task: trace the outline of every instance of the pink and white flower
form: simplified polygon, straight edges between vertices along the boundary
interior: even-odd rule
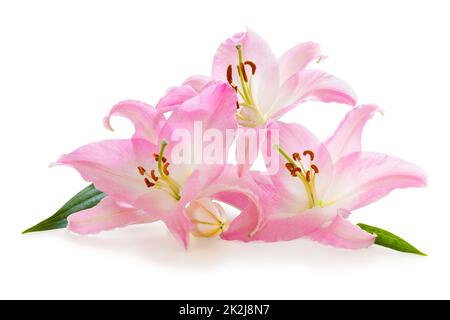
[[[353,225],[347,218],[353,210],[358,209],[382,198],[396,188],[422,187],[426,185],[426,176],[422,169],[413,164],[385,154],[361,151],[361,134],[365,123],[380,109],[374,105],[363,105],[350,111],[330,139],[323,144],[309,131],[301,125],[276,122],[271,124],[269,128],[279,130],[280,134],[279,156],[286,166],[276,174],[271,176],[263,176],[256,172],[250,172],[261,188],[260,200],[264,209],[262,226],[253,236],[243,233],[225,237],[230,240],[235,239],[245,241],[261,240],[270,242],[296,239],[305,236],[317,241],[338,247],[356,249],[370,246],[374,241],[374,236]]]
[[[109,121],[111,116],[118,115],[126,117],[134,123],[135,133],[131,140],[111,140],[88,144],[60,158],[57,163],[74,167],[86,181],[90,181],[107,195],[96,207],[71,215],[68,227],[71,231],[83,234],[95,233],[132,224],[145,223],[161,220],[165,223],[174,236],[187,247],[191,230],[197,235],[210,236],[222,233],[225,229],[251,232],[258,227],[260,221],[259,206],[250,188],[252,183],[233,178],[235,170],[226,165],[225,161],[216,164],[194,163],[172,163],[171,150],[177,142],[173,140],[173,132],[179,128],[192,133],[194,123],[200,121],[205,129],[212,128],[225,134],[225,130],[236,128],[234,117],[236,98],[234,91],[225,84],[215,84],[204,90],[198,95],[182,103],[166,121],[162,113],[150,106],[138,101],[127,101],[117,104],[105,119],[104,123],[106,127],[112,129]],[[215,200],[227,202],[241,210],[241,214],[231,222],[227,221],[220,206]],[[208,218],[215,219],[213,226]]]

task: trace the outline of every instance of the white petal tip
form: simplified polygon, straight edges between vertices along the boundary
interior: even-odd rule
[[[114,130],[111,125],[110,122],[110,117],[109,115],[107,116],[103,119],[103,125],[106,129],[110,131],[114,131]]]
[[[52,168],[57,166],[60,164],[56,162],[51,162],[50,164],[49,162],[48,168]]]

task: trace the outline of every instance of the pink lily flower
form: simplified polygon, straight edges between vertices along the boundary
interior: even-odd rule
[[[426,185],[426,176],[422,169],[413,164],[385,154],[361,151],[361,136],[364,125],[379,109],[376,105],[363,105],[350,111],[334,133],[325,143],[321,143],[314,135],[301,125],[276,122],[271,124],[269,128],[280,130],[279,156],[285,166],[272,176],[263,176],[255,172],[250,172],[262,189],[260,200],[264,209],[262,226],[252,237],[244,233],[231,235],[225,239],[248,241],[262,240],[267,242],[292,240],[305,236],[322,243],[338,247],[353,249],[368,247],[374,243],[374,236],[353,225],[347,218],[351,212],[378,200],[397,188],[422,187]]]
[[[186,99],[193,97],[206,88],[217,81],[228,83],[237,93],[238,98],[236,118],[241,127],[258,130],[265,127],[299,104],[311,100],[342,103],[354,106],[356,102],[356,96],[351,87],[342,80],[321,70],[306,68],[314,61],[320,62],[324,57],[318,44],[311,42],[300,43],[289,50],[277,59],[264,39],[250,29],[245,32],[239,33],[228,39],[219,46],[214,58],[212,68],[212,76],[194,76],[189,78],[180,86],[169,89],[165,97],[160,100],[156,107],[163,112],[174,110]],[[239,166],[240,174],[249,169],[257,157],[256,152],[249,151],[247,144],[245,153],[247,161]],[[259,139],[256,144],[258,151],[262,146],[264,142]],[[259,137],[259,131],[255,136]]]
[[[352,105],[356,105],[356,96],[351,87],[342,80],[320,70],[306,68],[313,61],[319,61],[325,58],[318,44],[311,42],[301,43],[290,49],[279,58],[275,57],[266,41],[249,28],[246,32],[239,33],[228,39],[220,45],[214,57],[211,77],[205,76],[194,76],[189,78],[179,87],[170,88],[165,96],[159,102],[156,108],[164,112],[173,110],[183,101],[192,97],[216,81],[226,82],[235,89],[239,96],[237,118],[242,127],[263,127],[272,120],[275,120],[300,103],[311,100],[326,102],[336,102]]]
[[[225,163],[207,164],[205,162],[175,163],[172,158],[172,151],[177,142],[172,134],[178,129],[183,129],[193,135],[193,123],[200,120],[204,129],[213,128],[221,132],[225,137],[225,130],[236,128],[236,123],[232,116],[235,111],[236,96],[233,90],[223,83],[211,86],[193,98],[185,101],[166,120],[161,112],[150,106],[138,101],[125,101],[115,105],[103,122],[107,128],[112,129],[109,121],[111,116],[118,115],[125,117],[132,121],[135,127],[135,134],[131,140],[110,140],[89,144],[61,157],[57,163],[70,166],[76,169],[86,181],[92,182],[96,187],[108,195],[95,207],[69,216],[69,230],[82,234],[90,234],[125,226],[162,220],[174,236],[187,248],[190,233],[200,236],[213,236],[229,230],[254,230],[260,223],[259,205],[249,187],[250,183],[239,181],[230,174],[232,170]],[[222,208],[215,200],[227,202],[241,210],[241,214],[230,223],[225,216]],[[202,148],[203,153],[208,148]]]

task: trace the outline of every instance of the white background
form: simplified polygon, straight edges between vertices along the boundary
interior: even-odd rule
[[[450,117],[449,93],[450,22],[448,1],[188,1],[16,1],[0,2],[0,90],[1,120],[0,298],[224,298],[285,298],[450,298],[449,197],[449,139]],[[214,52],[220,41],[249,26],[265,37],[277,55],[299,42],[310,40],[320,43],[328,57],[320,67],[347,80],[358,93],[360,103],[376,102],[387,111],[370,122],[364,134],[364,149],[383,152],[415,162],[428,172],[429,188],[396,191],[377,203],[354,213],[351,220],[380,226],[399,234],[430,255],[426,257],[403,254],[379,247],[356,251],[339,250],[303,240],[272,244],[254,243],[245,245],[216,239],[194,240],[189,251],[185,252],[160,224],[135,226],[90,237],[80,237],[63,230],[37,234],[21,235],[21,231],[51,214],[86,184],[73,169],[61,167],[48,169],[48,164],[82,144],[107,138],[129,136],[132,126],[123,119],[114,119],[115,134],[102,128],[102,118],[117,101],[138,98],[154,105],[167,87],[178,84],[192,73],[209,74]],[[309,103],[296,109],[284,119],[304,123],[323,138],[331,134],[343,115],[350,109],[346,105]]]

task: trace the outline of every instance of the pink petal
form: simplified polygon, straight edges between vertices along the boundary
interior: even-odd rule
[[[164,113],[167,112],[172,111],[178,107],[184,102],[189,99],[196,96],[199,93],[189,85],[183,85],[178,87],[174,87],[167,90],[166,95],[162,97],[156,105],[156,109]]]
[[[363,230],[357,226],[352,224],[349,220],[346,219],[342,216],[350,214],[341,209],[329,226],[320,229],[309,235],[310,238],[321,243],[341,248],[354,249],[366,248],[372,245],[375,240],[375,236]]]
[[[252,241],[257,240],[261,240],[266,242],[287,241],[297,239],[310,234],[322,226],[329,218],[329,208],[325,208],[315,207],[316,208],[309,209],[303,212],[292,213],[284,212],[279,212],[271,216],[270,219],[266,220],[259,231],[251,238]]]
[[[378,106],[371,104],[369,105],[362,105],[349,111],[335,132],[333,136],[329,138],[325,144],[334,162],[337,162],[339,159],[348,154],[361,151],[361,138],[363,129],[367,121],[372,118],[376,111],[381,112]]]
[[[280,121],[276,121],[269,125],[270,131],[278,130],[279,134],[279,146],[291,157],[296,152],[300,154],[305,159],[307,167],[309,164],[309,156],[303,156],[303,152],[307,150],[313,151],[315,155],[313,163],[318,167],[319,173],[316,177],[316,187],[319,198],[325,194],[333,175],[333,166],[331,158],[323,144],[306,128],[298,124],[293,123],[289,124]],[[308,200],[304,186],[298,177],[293,177],[285,167],[286,159],[278,152],[279,169],[271,178],[276,188],[280,190],[280,194],[283,194],[284,202],[288,205],[295,206],[300,210],[308,207]],[[309,166],[304,169],[308,170]]]
[[[185,129],[194,134],[194,122],[200,122],[203,130],[214,129],[220,130],[225,137],[225,129],[237,129],[237,123],[235,119],[236,105],[236,94],[227,84],[215,84],[207,88],[198,95],[193,98],[186,101],[172,113],[168,120],[166,125],[163,129],[161,136],[169,138],[174,129]]]
[[[280,74],[280,83],[283,83],[287,80],[292,76],[296,74],[300,71],[306,68],[306,67],[311,61],[316,60],[323,58],[323,56],[319,45],[313,42],[305,42],[297,45],[290,49],[278,59],[279,70]]]
[[[71,153],[61,156],[57,163],[70,166],[76,169],[86,181],[93,182],[97,188],[115,199],[119,199],[130,204],[141,195],[147,192],[143,179],[136,168],[139,166],[146,166],[150,160],[151,155],[157,151],[155,146],[143,140],[137,139],[133,141],[127,140],[108,140],[90,144],[83,146]]]
[[[253,128],[239,127],[236,139],[236,147],[235,152],[238,174],[240,176],[244,175],[251,168],[253,164],[256,160],[259,155],[259,151],[265,137],[261,137],[262,131],[258,128]]]
[[[209,77],[205,76],[198,75],[196,76],[192,76],[185,80],[181,86],[169,88],[166,93],[164,97],[162,97],[155,108],[164,113],[172,111],[179,107],[183,103],[187,100],[196,96],[203,90],[209,86],[217,83]]]
[[[188,249],[190,233],[193,228],[193,224],[187,216],[185,210],[185,209],[189,202],[202,198],[200,191],[206,186],[201,181],[200,177],[201,175],[199,171],[195,171],[190,177],[183,187],[182,193],[182,197],[178,203],[176,208],[171,212],[169,212],[164,216],[163,220],[173,236],[183,244],[186,249]]]
[[[418,187],[422,187],[426,185],[426,176],[423,170],[414,164],[384,154],[365,152],[356,152],[343,157],[335,164],[333,181],[330,186],[328,194],[322,199],[327,203],[334,203],[340,207],[352,211],[376,201],[390,193],[393,190],[399,188]]]
[[[198,93],[199,93],[208,86],[214,83],[214,81],[210,78],[212,77],[201,75],[196,75],[190,77],[184,81],[182,85],[190,86],[192,88]]]
[[[240,214],[232,221],[226,232],[221,235],[222,238],[229,240],[241,240],[248,239],[249,235],[253,233],[257,230],[262,220],[262,209],[257,197],[259,188],[255,182],[247,176],[238,177],[235,166],[228,165],[219,178],[212,184],[208,186],[202,191],[201,196],[213,199],[226,203],[240,210]]]
[[[151,106],[139,101],[134,101],[130,100],[121,102],[114,106],[110,112],[109,115],[104,118],[104,125],[108,130],[113,130],[110,124],[110,117],[117,115],[127,118],[135,125],[135,133],[133,138],[138,139],[144,139],[153,143],[157,142],[159,133],[165,122],[165,118],[161,113]]]
[[[81,234],[95,234],[104,231],[126,226],[132,224],[150,223],[159,219],[152,215],[132,207],[119,204],[109,196],[106,196],[96,207],[72,214],[68,219],[68,229],[73,232]]]
[[[334,102],[352,105],[356,105],[356,95],[351,87],[342,80],[336,77],[319,70],[303,70],[290,78],[281,86],[277,100],[271,110],[271,114],[272,118],[278,118],[302,102],[313,100],[325,102]]]
[[[279,86],[279,74],[277,61],[266,41],[249,28],[246,32],[239,33],[228,39],[220,45],[214,58],[212,69],[212,77],[217,80],[227,83],[227,66],[232,65],[236,85],[240,86],[235,65],[238,65],[238,55],[236,45],[241,44],[243,51],[243,57],[244,61],[249,60],[256,64],[256,72],[252,81],[253,85],[253,91],[255,95],[256,103],[263,112],[272,105],[276,97]]]
[[[216,175],[222,171],[227,159],[229,149],[233,141],[223,141],[223,137],[226,137],[228,130],[234,131],[237,127],[237,123],[235,118],[236,106],[236,95],[233,89],[225,84],[216,84],[208,87],[195,97],[186,101],[172,113],[165,126],[162,130],[161,136],[166,137],[169,141],[168,152],[171,152],[175,146],[182,142],[176,137],[176,133],[183,133],[183,137],[186,133],[191,140],[189,144],[190,150],[190,159],[187,159],[188,163],[194,165],[192,170],[203,167],[206,163],[210,165],[208,169],[203,172],[202,176],[207,176],[206,173],[210,173],[212,178],[214,175],[213,168],[217,169]],[[222,144],[221,148],[216,146],[213,141],[207,141],[204,138],[207,133],[215,133],[219,135],[219,139]],[[218,152],[213,159],[209,159],[208,152],[212,147]]]
[[[181,206],[177,206],[171,213],[166,215],[164,221],[167,227],[171,233],[177,240],[181,242],[185,249],[189,248],[190,233],[193,227],[192,222],[186,217],[185,212],[185,208]]]

